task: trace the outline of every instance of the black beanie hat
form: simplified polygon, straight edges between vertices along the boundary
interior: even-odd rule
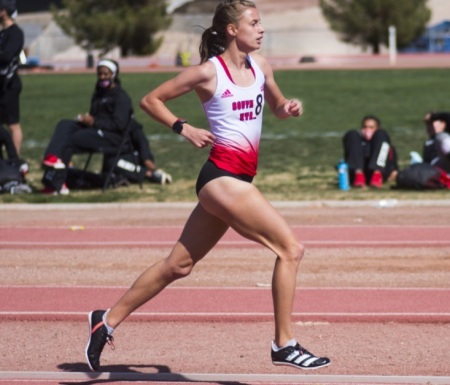
[[[15,12],[17,8],[16,5],[16,0],[0,0],[0,9],[6,10],[10,15]]]

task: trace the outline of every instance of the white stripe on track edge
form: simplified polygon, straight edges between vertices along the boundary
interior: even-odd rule
[[[176,240],[171,241],[106,241],[100,242],[96,241],[70,242],[41,241],[37,242],[31,241],[0,241],[0,246],[8,247],[15,246],[62,246],[77,246],[81,247],[92,246],[145,246],[166,247],[173,246]],[[431,245],[446,246],[450,246],[450,240],[421,240],[417,241],[413,240],[393,241],[384,240],[372,241],[358,241],[346,240],[342,241],[336,240],[315,241],[301,240],[307,246],[346,246],[350,247],[355,246],[394,246],[398,245],[406,247],[409,246],[426,246]],[[254,242],[248,241],[230,241],[222,240],[218,242],[217,246],[245,246],[264,247]]]
[[[33,380],[102,380],[127,381],[153,381],[176,382],[248,382],[293,383],[311,383],[318,384],[322,383],[331,384],[345,383],[368,384],[409,384],[446,385],[450,384],[450,377],[426,376],[373,376],[351,375],[288,375],[284,374],[280,375],[276,374],[224,374],[202,373],[141,373],[119,372],[27,372],[14,371],[16,372],[0,372],[0,381],[7,379],[12,380],[28,379]]]
[[[365,317],[390,317],[394,316],[433,317],[437,316],[442,317],[450,317],[450,313],[444,313],[434,312],[430,313],[400,312],[383,312],[377,313],[371,312],[367,313],[333,312],[305,312],[299,313],[293,312],[292,317],[309,317],[313,316],[336,317],[352,317],[356,318]],[[130,317],[171,317],[176,316],[181,318],[188,317],[200,317],[211,316],[215,317],[219,316],[224,317],[234,317],[238,316],[251,317],[273,317],[273,312],[253,312],[251,313],[241,312],[172,312],[135,312],[130,315]],[[88,311],[82,312],[71,312],[57,311],[53,312],[11,311],[0,311],[0,316],[75,316],[86,315]]]
[[[323,286],[325,287],[298,286],[295,291],[306,291],[310,290],[317,291],[326,291],[330,290],[337,291],[345,290],[354,291],[413,291],[417,292],[430,291],[450,291],[450,288],[444,287],[383,287],[369,286],[365,287],[339,286]],[[45,284],[31,285],[24,284],[20,285],[6,284],[4,285],[0,284],[0,289],[34,288],[39,289],[93,289],[97,290],[106,289],[121,289],[125,290],[130,287],[127,285],[63,285]],[[225,286],[221,287],[215,286],[170,286],[165,288],[164,291],[183,290],[210,290],[214,291],[239,290],[244,290],[249,291],[253,290],[258,291],[270,289],[270,283],[259,283],[264,287],[258,286],[253,287],[245,286]]]

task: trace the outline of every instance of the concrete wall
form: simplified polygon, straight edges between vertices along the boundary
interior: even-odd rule
[[[338,55],[352,55],[364,53],[360,47],[347,44],[340,41],[334,32],[330,30],[318,6],[294,7],[288,11],[286,7],[279,7],[281,11],[262,7],[261,16],[266,32],[261,52],[267,56],[289,60],[296,61],[303,56]],[[85,60],[86,52],[80,48],[75,46],[72,39],[64,36],[58,26],[52,23],[50,14],[40,14],[34,15],[19,15],[18,22],[24,29],[26,33],[26,44],[29,56],[36,56],[42,61]],[[202,31],[202,27],[206,28],[210,26],[212,14],[181,15],[175,14],[170,28],[162,33],[164,37],[164,43],[158,52],[148,60],[157,65],[172,65],[175,61],[176,54],[180,51],[190,52],[192,64],[198,62],[198,48]],[[450,18],[450,0],[429,0],[429,6],[433,11],[430,25]],[[180,5],[186,0],[173,0],[172,6]],[[117,56],[116,52],[111,55]]]

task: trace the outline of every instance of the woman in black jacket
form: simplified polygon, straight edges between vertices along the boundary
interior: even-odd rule
[[[24,43],[24,34],[21,28],[15,23],[14,18],[16,11],[16,0],[0,0],[0,23],[2,28],[0,32],[0,123],[7,125],[10,131],[14,145],[18,154],[20,153],[23,136],[22,129],[20,123],[20,109],[19,100],[22,87],[21,80],[17,72],[20,61],[20,55],[23,49]]]
[[[57,125],[45,152],[43,163],[45,171],[42,181],[46,188],[46,192],[54,192],[67,195],[68,191],[65,181],[67,174],[67,167],[74,153],[114,151],[120,143],[122,139],[132,112],[132,102],[127,93],[121,88],[118,76],[119,70],[118,63],[112,60],[106,59],[100,61],[97,66],[97,83],[91,101],[90,113],[79,114],[75,120],[61,120]]]

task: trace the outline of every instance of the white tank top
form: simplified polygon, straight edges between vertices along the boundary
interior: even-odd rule
[[[203,106],[210,128],[216,139],[210,153],[210,160],[219,168],[233,173],[254,176],[257,170],[259,147],[261,133],[264,102],[264,89],[265,77],[259,67],[248,56],[248,61],[255,78],[254,82],[251,86],[245,87],[237,86],[233,81],[224,61],[218,56],[209,59],[216,67],[217,77],[217,84],[215,92],[211,99],[204,103]]]

